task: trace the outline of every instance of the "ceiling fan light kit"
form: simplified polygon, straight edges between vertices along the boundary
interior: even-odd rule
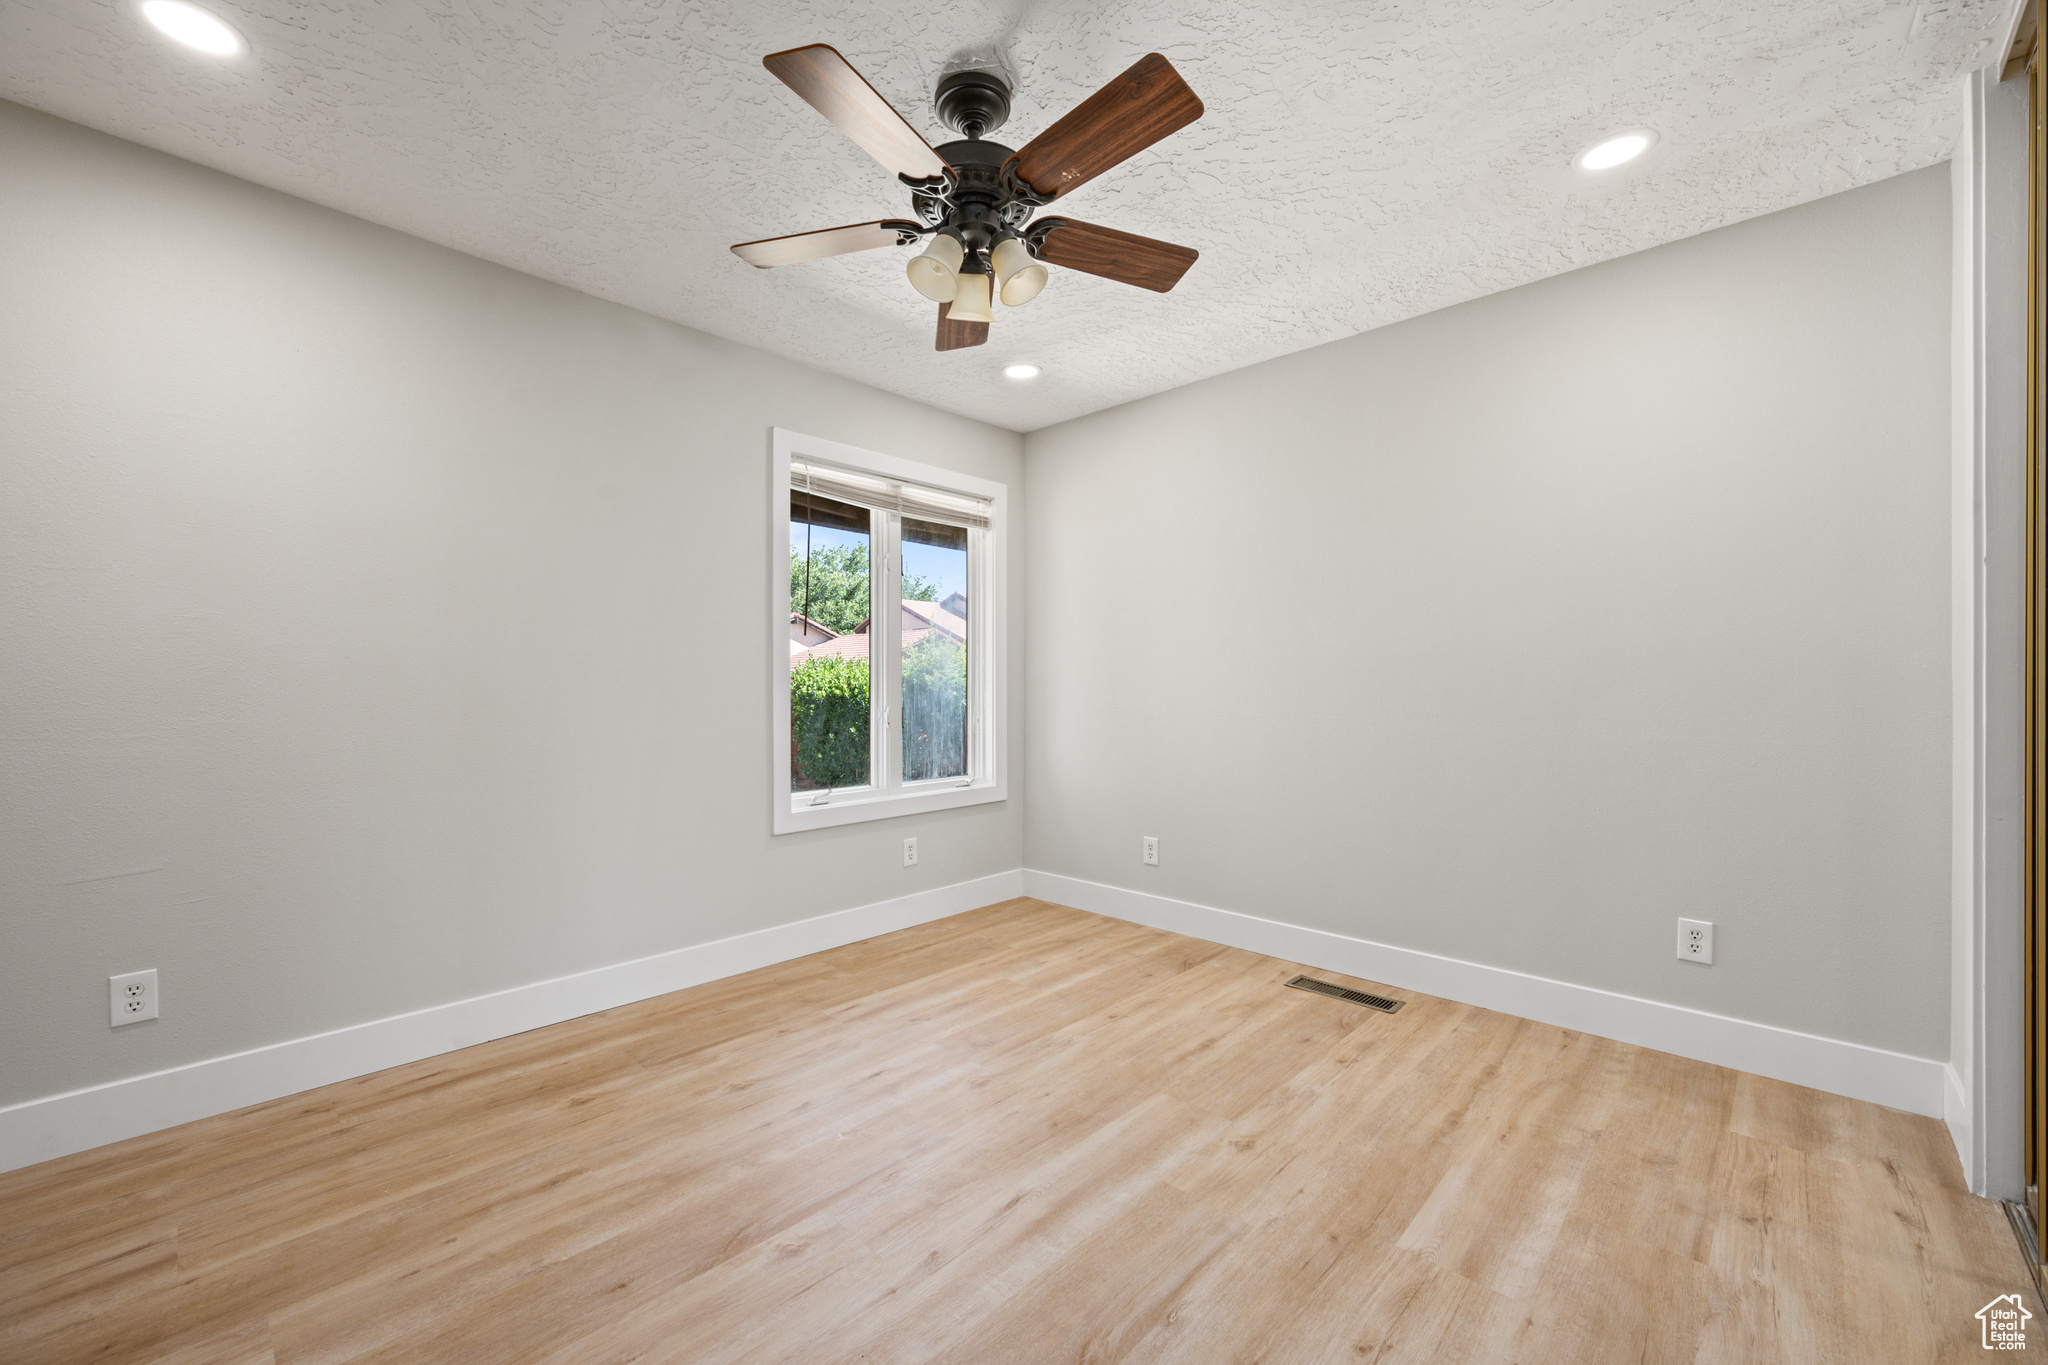
[[[953,300],[957,287],[957,276],[966,252],[958,236],[941,231],[934,233],[927,248],[909,262],[906,272],[911,283],[919,292],[935,302],[945,303]]]
[[[992,322],[990,277],[985,273],[971,269],[962,271],[958,277],[958,288],[951,302],[951,316],[955,321],[987,324]]]
[[[834,48],[816,44],[764,57],[766,68],[857,143],[910,190],[915,221],[893,219],[737,244],[733,253],[756,267],[767,268],[877,247],[930,241],[905,269],[913,288],[940,305],[937,350],[985,344],[995,298],[1012,307],[1028,303],[1047,285],[1048,262],[1163,293],[1171,289],[1199,256],[1191,249],[1061,217],[1032,220],[1035,212],[1200,117],[1203,105],[1162,55],[1149,54],[1018,150],[987,139],[1010,115],[1012,88],[1000,72],[962,70],[943,77],[934,95],[934,111],[960,138],[934,149]]]
[[[1048,278],[1046,266],[1034,259],[1021,239],[1007,236],[995,246],[991,253],[991,264],[994,270],[999,298],[1006,306],[1020,306],[1035,297],[1044,287]]]

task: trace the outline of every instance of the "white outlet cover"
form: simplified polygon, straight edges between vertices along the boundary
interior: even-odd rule
[[[158,976],[156,968],[109,977],[110,1025],[115,1027],[159,1018]]]
[[[917,865],[918,859],[917,839],[914,837],[903,839],[903,866],[908,867]]]
[[[1142,860],[1147,865],[1159,865],[1159,839],[1155,836],[1144,836],[1142,843]]]
[[[1708,921],[1680,918],[1678,922],[1677,955],[1679,959],[1711,965],[1713,961],[1714,941],[1714,924]]]

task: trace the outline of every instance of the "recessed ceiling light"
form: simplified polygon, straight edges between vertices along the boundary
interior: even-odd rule
[[[1038,366],[1026,363],[1008,365],[1004,370],[1005,375],[1014,380],[1026,380],[1034,378],[1041,374]]]
[[[1646,130],[1638,130],[1610,137],[1582,151],[1576,159],[1574,165],[1583,170],[1598,171],[1612,168],[1634,159],[1649,149],[1655,143],[1656,135]]]
[[[185,45],[213,55],[231,55],[242,50],[243,42],[236,30],[214,14],[182,0],[145,0],[141,7],[144,17],[162,33]]]

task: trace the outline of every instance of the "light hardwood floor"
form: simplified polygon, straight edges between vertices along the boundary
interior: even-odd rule
[[[1123,1362],[1698,1362],[1888,1365],[1983,1358],[1974,1312],[2013,1290],[2039,1312],[1999,1209],[1968,1194],[1939,1122],[1423,996],[1393,1017],[1283,988],[1295,965],[1025,899],[0,1176],[0,1359],[15,1365],[84,1361],[208,1363],[773,1362]]]

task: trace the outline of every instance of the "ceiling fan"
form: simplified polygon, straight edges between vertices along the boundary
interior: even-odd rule
[[[1147,55],[1018,150],[986,139],[1010,114],[1010,85],[1000,74],[982,69],[946,75],[935,92],[935,110],[961,138],[934,149],[833,47],[816,44],[765,56],[766,68],[909,187],[915,220],[888,219],[743,243],[731,248],[744,262],[766,268],[931,238],[907,269],[912,286],[939,305],[936,349],[943,351],[986,343],[994,298],[1016,307],[1035,297],[1047,281],[1047,263],[1166,293],[1198,258],[1192,249],[1058,216],[1031,221],[1034,212],[1202,116],[1204,105],[1161,54]]]

